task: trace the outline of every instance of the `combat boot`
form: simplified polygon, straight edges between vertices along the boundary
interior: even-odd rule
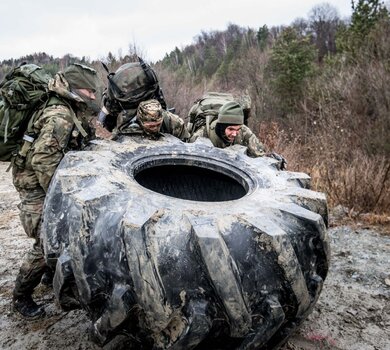
[[[45,311],[43,307],[37,305],[29,294],[25,296],[19,297],[14,297],[13,302],[13,309],[23,316],[24,318],[32,320],[40,318],[44,316],[45,315]]]
[[[41,284],[42,284],[47,287],[52,287],[53,285],[53,280],[54,274],[52,270],[51,269],[47,269],[43,275],[41,279]]]

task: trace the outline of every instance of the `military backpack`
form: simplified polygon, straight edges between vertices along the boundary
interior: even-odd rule
[[[136,109],[141,101],[144,101],[150,99],[157,99],[165,110],[166,108],[166,103],[156,75],[153,69],[138,56],[138,62],[127,63],[118,68],[118,69],[115,73],[109,72],[108,68],[104,63],[103,65],[108,73],[108,87],[104,94],[105,96],[105,106],[112,112],[121,112],[124,110]]]
[[[23,141],[23,135],[31,118],[44,108],[45,103],[48,101],[49,97],[48,83],[51,77],[44,69],[34,64],[23,64],[11,70],[0,84],[0,161],[9,161],[17,152]]]
[[[212,122],[217,119],[219,110],[223,104],[232,101],[236,101],[233,95],[228,93],[212,92],[208,92],[195,102],[195,103],[191,108],[188,114],[189,122],[188,128],[191,134],[195,132],[201,127],[205,125],[207,129]]]

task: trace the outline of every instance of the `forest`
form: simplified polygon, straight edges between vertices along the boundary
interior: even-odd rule
[[[168,53],[160,61],[151,63],[157,74],[169,107],[175,107],[176,113],[184,119],[193,103],[207,91],[230,92],[234,94],[248,94],[251,99],[251,116],[249,125],[269,151],[273,151],[283,155],[288,160],[288,170],[307,172],[312,178],[312,188],[326,193],[331,207],[342,206],[351,218],[369,214],[370,223],[389,222],[390,206],[390,43],[390,16],[385,4],[378,0],[351,0],[352,14],[350,18],[340,18],[337,9],[328,3],[323,3],[313,7],[306,18],[297,18],[288,26],[271,27],[261,24],[256,28],[243,27],[230,23],[224,31],[201,32],[191,44]],[[85,63],[95,67],[104,80],[106,75],[100,62],[74,56],[69,54],[58,59],[45,53],[35,53],[20,58],[1,61],[0,81],[12,67],[24,62],[39,64],[52,74],[75,62]],[[104,60],[112,72],[122,64],[136,60],[143,53],[136,44],[130,44],[128,53],[115,55],[109,52]]]

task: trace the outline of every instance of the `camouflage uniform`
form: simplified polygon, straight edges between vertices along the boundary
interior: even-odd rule
[[[118,128],[120,134],[131,135],[140,135],[152,138],[157,138],[161,136],[165,133],[170,134],[184,141],[189,139],[190,135],[184,122],[180,117],[168,111],[162,109],[160,103],[156,100],[148,100],[140,103],[137,111],[137,115],[127,123]],[[154,122],[159,121],[162,123],[158,133],[148,133],[141,123],[148,121]]]
[[[233,142],[229,143],[223,140],[217,135],[215,131],[215,127],[218,121],[216,120],[210,124],[209,133],[208,135],[207,132],[206,126],[202,127],[195,132],[190,139],[190,142],[194,142],[198,137],[205,137],[210,139],[214,146],[220,148],[225,148],[237,144],[242,145],[247,147],[247,152],[248,156],[255,157],[260,157],[265,155],[264,146],[247,126],[242,125],[239,133],[236,137]]]
[[[178,138],[183,141],[185,141],[189,139],[190,135],[184,122],[180,117],[168,111],[163,111],[163,121],[162,126],[160,132],[163,133],[167,133],[172,135]]]
[[[51,97],[40,115],[36,115],[30,123],[28,129],[28,134],[36,136],[33,142],[28,144],[27,151],[21,157],[21,151],[13,163],[13,183],[20,196],[21,202],[19,206],[21,223],[27,235],[35,240],[33,247],[28,253],[17,277],[14,290],[14,299],[20,298],[31,295],[34,289],[39,283],[43,274],[47,268],[45,263],[40,240],[40,226],[44,200],[52,177],[64,154],[71,149],[80,149],[86,139],[81,137],[80,132],[84,133],[88,131],[90,135],[94,132],[89,128],[87,118],[83,118],[78,130],[73,126],[79,123],[80,115],[77,120],[74,110],[79,114],[87,113],[85,101],[79,96],[71,92],[69,84],[63,73],[58,73],[49,84],[49,89],[57,94]]]
[[[25,160],[24,166],[20,167],[16,165],[13,168],[13,183],[19,194],[21,201],[19,205],[21,223],[28,237],[36,239],[33,248],[28,254],[27,258],[21,267],[14,291],[14,296],[24,295],[32,292],[35,287],[40,281],[46,266],[43,256],[39,237],[41,216],[45,197],[51,178],[55,171],[65,152],[67,144],[72,132],[73,127],[73,123],[69,107],[58,105],[54,105],[46,108],[42,114],[34,124],[34,129],[39,136],[34,142]]]

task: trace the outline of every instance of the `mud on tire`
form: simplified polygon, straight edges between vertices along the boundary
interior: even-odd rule
[[[168,135],[159,141],[124,137],[120,142],[95,141],[87,151],[68,153],[57,170],[47,196],[43,224],[43,238],[47,262],[55,269],[54,290],[58,301],[65,310],[81,306],[91,317],[94,339],[103,345],[119,334],[126,334],[138,349],[236,349],[273,349],[281,345],[306,317],[316,303],[328,270],[329,248],[326,234],[327,210],[325,195],[308,189],[309,178],[306,174],[277,171],[274,160],[267,158],[249,158],[242,147],[223,150],[212,147],[204,138],[193,144],[185,144]]]

